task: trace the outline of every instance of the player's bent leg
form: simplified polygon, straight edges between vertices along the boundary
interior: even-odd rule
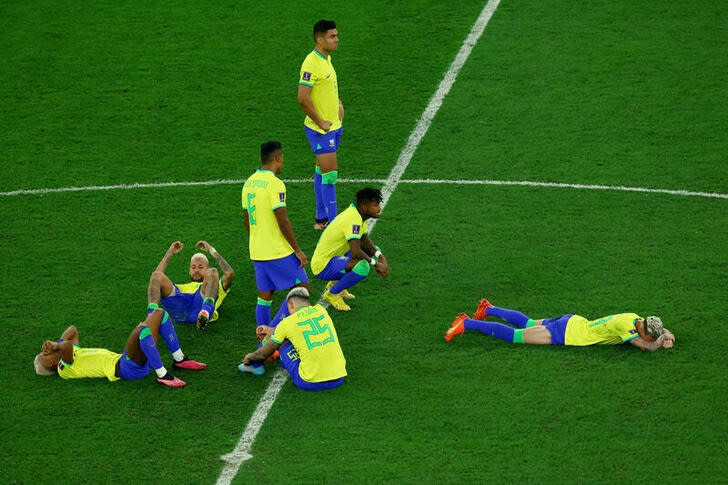
[[[148,289],[148,302],[153,303],[160,304],[162,298],[170,296],[174,290],[174,284],[167,275],[160,271],[155,271],[151,274]]]
[[[337,306],[341,306],[346,291],[348,299],[352,299],[352,295],[348,293],[347,289],[354,286],[359,282],[367,277],[371,269],[370,264],[365,260],[351,260],[357,262],[351,267],[351,271],[346,273],[341,279],[327,290],[324,294],[324,298],[331,303],[334,308],[338,310]]]

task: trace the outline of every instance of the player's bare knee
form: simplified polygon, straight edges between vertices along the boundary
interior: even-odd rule
[[[150,277],[150,281],[153,281],[161,283],[166,277],[166,276],[163,272],[155,270],[151,275]]]

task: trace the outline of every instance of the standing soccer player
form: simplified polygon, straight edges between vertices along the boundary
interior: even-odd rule
[[[282,171],[284,162],[281,144],[275,140],[261,144],[260,154],[262,166],[246,180],[242,192],[242,205],[245,218],[245,225],[249,235],[249,253],[254,265],[258,295],[256,310],[256,321],[258,326],[271,324],[271,307],[274,291],[290,289],[295,286],[309,287],[308,280],[304,267],[307,263],[307,257],[299,247],[287,213],[285,183],[275,176]],[[287,315],[286,303],[284,300],[279,313]],[[277,314],[276,319],[282,318]]]
[[[313,229],[322,230],[337,216],[336,183],[338,173],[337,152],[343,128],[344,110],[339,94],[336,72],[332,64],[330,53],[337,50],[339,41],[336,25],[333,20],[320,20],[315,24],[313,29],[315,48],[304,60],[300,72],[297,98],[306,116],[304,123],[306,135],[316,159],[314,186],[316,205],[316,221]]]
[[[380,218],[382,197],[380,190],[369,188],[364,188],[356,193],[356,203],[353,203],[325,228],[316,247],[312,258],[311,269],[317,278],[329,281],[322,297],[338,311],[347,311],[351,309],[344,299],[354,299],[353,295],[346,290],[365,278],[373,267],[383,278],[389,273],[389,266],[386,258],[381,251],[368,237],[367,218]]]

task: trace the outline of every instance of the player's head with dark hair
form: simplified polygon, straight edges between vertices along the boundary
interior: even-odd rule
[[[320,20],[314,25],[313,32],[316,50],[324,54],[328,55],[329,52],[335,51],[338,47],[339,40],[337,27],[333,20]]]
[[[332,20],[318,20],[314,25],[313,29],[314,41],[317,36],[326,34],[327,31],[332,30],[337,28],[335,22]]]
[[[383,197],[380,190],[369,187],[365,187],[356,193],[356,205],[363,218],[378,218],[381,213],[381,204],[383,200]]]
[[[282,146],[280,142],[276,141],[267,141],[269,142],[262,143],[260,147],[260,157],[262,164],[266,164],[272,161],[276,154],[276,152],[282,151]]]

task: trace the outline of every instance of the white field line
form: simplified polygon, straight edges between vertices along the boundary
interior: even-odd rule
[[[381,205],[383,210],[399,182],[414,154],[457,76],[492,15],[500,0],[489,0],[473,27],[470,33],[425,110],[418,121],[389,176],[384,182],[382,191],[383,201]],[[264,422],[270,409],[285,381],[285,374],[279,369],[250,420],[240,440],[233,453],[220,457],[227,462],[217,482],[220,485],[228,485],[236,475],[242,463],[252,457],[250,450],[254,441]],[[376,222],[376,219],[369,224],[370,234]],[[282,373],[284,378],[277,379]]]
[[[638,192],[710,198],[728,199],[728,194],[723,193],[701,192],[676,189],[668,189],[590,184],[582,184],[530,181],[482,180],[413,179],[412,179],[400,179],[398,184],[409,184],[476,185],[524,186],[554,188],[571,188],[575,189]],[[53,193],[89,191],[124,190],[185,186],[241,185],[245,182],[244,178],[237,180],[221,180],[151,183],[120,184],[116,185],[54,188],[38,189],[24,189],[6,192],[0,192],[0,196],[39,195]],[[336,183],[369,184],[384,184],[389,179],[338,179]],[[310,179],[283,179],[286,184],[312,183]]]

